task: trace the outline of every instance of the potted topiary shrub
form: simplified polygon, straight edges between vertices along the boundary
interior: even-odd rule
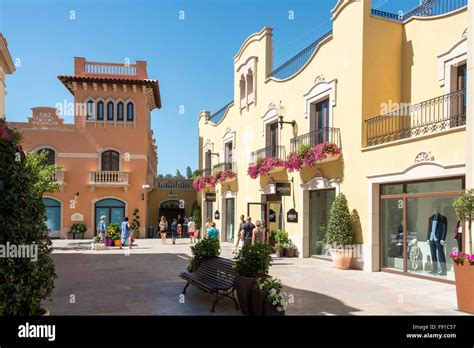
[[[62,186],[53,180],[54,174],[60,168],[55,165],[46,165],[46,153],[24,153],[20,145],[21,137],[20,133],[8,127],[4,121],[0,119],[0,245],[6,245],[23,247],[30,252],[28,257],[0,257],[0,316],[19,316],[48,315],[49,311],[42,307],[42,300],[50,299],[54,286],[54,280],[56,276],[54,264],[51,258],[52,245],[45,222],[46,211],[42,201],[43,193],[56,191]]]
[[[295,256],[296,246],[290,239],[285,245],[285,256],[288,257],[293,257]]]
[[[235,286],[242,313],[246,315],[252,315],[253,313],[251,298],[251,290],[255,285],[258,278],[267,276],[271,262],[271,258],[268,245],[261,243],[253,244],[246,242],[238,252],[235,258],[237,275],[235,282]]]
[[[202,226],[201,209],[198,202],[194,201],[192,205],[191,211],[191,215],[193,218],[194,223],[195,221],[195,232],[194,236],[197,240],[200,236],[200,230]]]
[[[70,232],[68,233],[72,234],[73,239],[80,239],[84,239],[84,234],[87,230],[87,227],[83,224],[73,224],[70,229]],[[76,237],[77,235],[77,238]]]
[[[275,247],[276,257],[284,257],[285,255],[285,246],[288,242],[289,240],[288,236],[288,232],[280,229],[276,231],[275,236]]]
[[[199,240],[196,244],[191,246],[191,250],[193,257],[191,263],[191,272],[195,272],[198,268],[200,263],[204,258],[209,257],[215,257],[219,256],[221,251],[220,246],[219,240],[212,238],[204,238]]]
[[[348,206],[347,199],[343,193],[339,193],[335,200],[331,205],[330,214],[327,230],[327,242],[331,248],[330,250],[334,266],[341,269],[349,269],[352,257],[353,249],[353,245],[355,237],[352,225],[352,221]]]
[[[266,300],[268,296],[271,289],[281,289],[281,281],[278,279],[270,277],[266,277],[258,278],[254,287],[251,289],[252,307],[254,315],[265,315],[265,311],[264,309]]]
[[[453,259],[454,265],[455,280],[457,300],[459,310],[471,313],[474,313],[474,292],[472,287],[474,283],[474,257],[472,243],[472,227],[471,222],[474,218],[474,188],[461,194],[453,203],[457,218],[464,223],[467,222],[469,239],[469,254],[459,251],[451,253],[451,258]]]
[[[131,240],[132,245],[135,238],[136,240],[139,236],[140,230],[140,223],[139,209],[135,208],[133,213],[132,222],[130,225],[130,228],[132,233]]]

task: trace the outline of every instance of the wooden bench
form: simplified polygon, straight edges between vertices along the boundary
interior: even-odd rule
[[[234,296],[236,271],[233,268],[234,262],[230,260],[219,257],[213,257],[209,258],[204,258],[201,262],[196,272],[184,271],[179,276],[188,282],[182,292],[184,295],[188,286],[192,283],[202,290],[217,295],[211,309],[211,313],[215,311],[215,307],[218,301],[224,297],[228,297],[232,299],[236,306],[236,310],[240,308]]]

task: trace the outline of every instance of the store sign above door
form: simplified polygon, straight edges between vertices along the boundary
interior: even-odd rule
[[[216,193],[214,193],[206,192],[205,195],[205,201],[210,202],[216,202]]]
[[[287,222],[290,223],[297,223],[298,221],[298,212],[294,209],[290,209],[287,213]]]
[[[290,196],[291,194],[291,184],[289,183],[276,183],[276,194],[280,196]]]

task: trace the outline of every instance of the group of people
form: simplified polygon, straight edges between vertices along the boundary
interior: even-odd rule
[[[186,216],[182,217],[179,214],[178,217],[173,219],[170,228],[171,233],[172,237],[172,244],[175,244],[178,237],[183,237],[183,233],[187,233],[191,243],[195,243],[197,238],[199,237],[197,234],[195,222],[193,221],[192,217],[187,218]],[[159,223],[158,222],[159,231],[162,240],[162,244],[166,245],[168,226],[168,222],[165,216],[161,216]]]
[[[134,241],[133,234],[132,235],[128,217],[124,217],[124,219],[121,224],[121,245],[120,247],[122,250],[123,246],[127,246],[130,250]],[[101,239],[101,242],[104,242],[107,235],[107,231],[106,216],[102,215],[99,223],[97,227],[97,232]]]
[[[268,228],[265,225],[265,221],[256,220],[254,225],[251,218],[249,215],[246,219],[244,215],[241,215],[238,233],[236,240],[235,248],[238,248],[240,241],[244,242],[242,243],[251,242],[252,244],[261,243],[268,244],[270,235]]]

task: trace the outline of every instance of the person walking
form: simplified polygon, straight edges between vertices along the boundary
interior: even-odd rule
[[[181,238],[183,237],[182,232],[184,223],[184,219],[181,214],[178,214],[177,222],[178,226],[177,227],[178,237]]]
[[[183,232],[184,236],[188,235],[189,229],[189,219],[185,214],[183,217]]]
[[[121,244],[120,249],[122,249],[122,247],[126,245],[131,249],[131,237],[130,224],[128,220],[128,217],[125,217],[124,220],[121,225]]]
[[[269,245],[269,240],[270,234],[268,228],[267,228],[265,223],[262,219],[261,223],[261,227],[263,231],[264,235],[264,243],[268,245]]]
[[[207,236],[207,232],[211,227],[212,229],[212,225],[211,218],[208,218],[204,228],[203,237],[206,237]]]
[[[244,243],[252,241],[253,231],[256,226],[252,223],[251,218],[249,215],[246,220],[246,223],[243,224],[243,231],[242,236],[241,238]]]
[[[163,245],[166,245],[166,235],[168,227],[168,223],[165,217],[166,216],[162,216],[160,221],[159,224],[159,229]]]
[[[105,240],[107,233],[106,218],[105,214],[104,216],[103,214],[100,219],[100,221],[98,225],[97,231],[101,239],[101,242],[105,242]]]
[[[172,223],[171,226],[172,239],[172,243],[175,244],[176,239],[178,235],[178,223],[176,218],[174,218]]]
[[[190,243],[194,243],[196,242],[195,229],[195,223],[192,218],[193,217],[190,217],[188,223],[188,234],[190,239]]]
[[[211,227],[207,232],[207,237],[210,238],[214,238],[218,240],[220,239],[220,236],[219,231],[215,226],[217,225],[213,222],[211,223]]]
[[[262,227],[261,223],[258,219],[255,224],[257,226],[253,229],[252,234],[252,245],[254,245],[257,243],[265,243],[265,231]]]
[[[246,221],[245,220],[245,216],[242,214],[240,217],[239,229],[238,230],[235,247],[234,249],[237,249],[239,245],[242,236],[243,230],[243,225],[244,225]]]

